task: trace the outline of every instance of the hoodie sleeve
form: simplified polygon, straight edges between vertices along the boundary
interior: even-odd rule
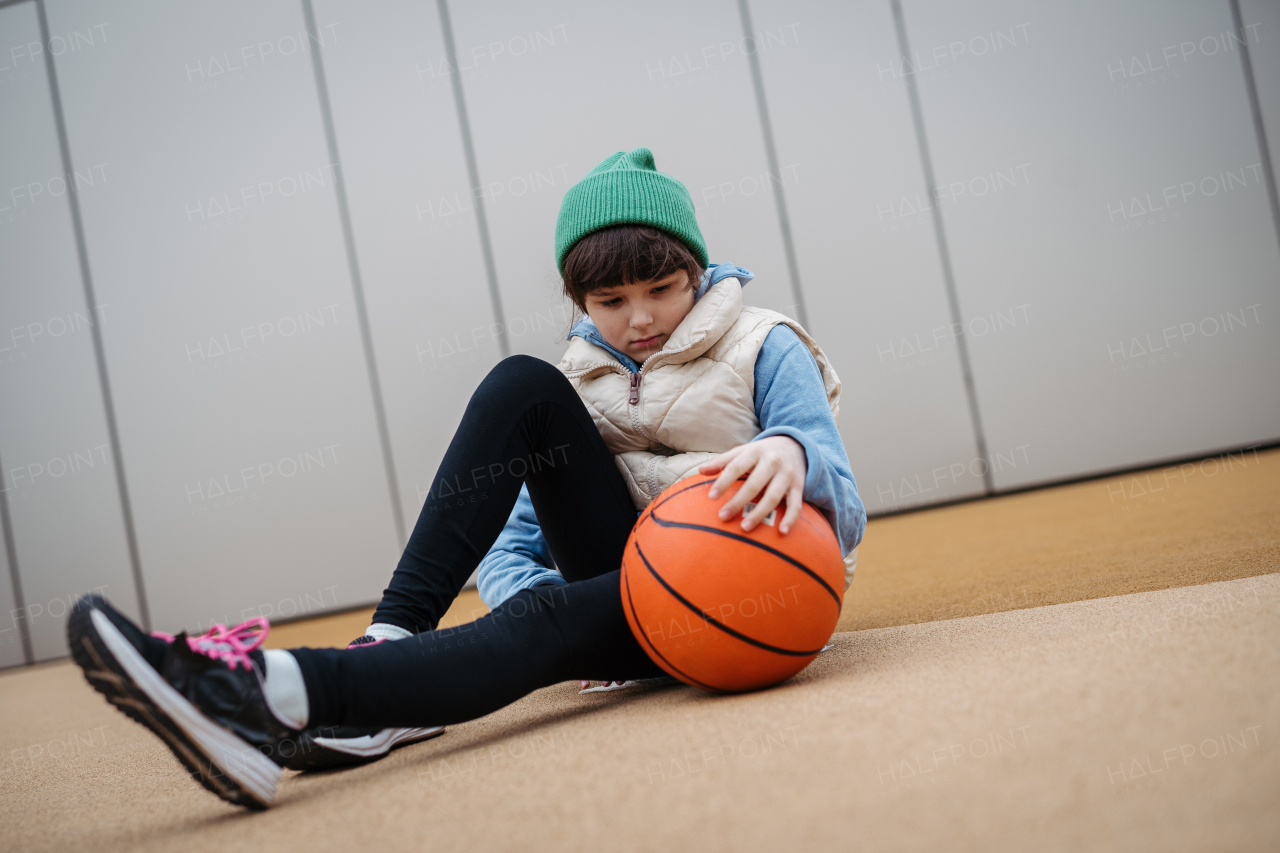
[[[478,566],[478,589],[482,600],[491,609],[499,605],[517,591],[545,582],[562,584],[566,581],[553,566],[554,562],[540,528],[527,486],[522,486],[518,499],[501,533]]]
[[[801,444],[806,453],[807,469],[803,499],[824,513],[836,534],[844,556],[861,542],[865,527],[866,516],[845,448],[829,406],[821,374],[812,354],[795,333],[783,324],[771,330],[760,350],[754,368],[756,413],[763,430],[753,441],[776,435],[787,435]]]

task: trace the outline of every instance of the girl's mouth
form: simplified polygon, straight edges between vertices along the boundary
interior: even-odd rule
[[[638,340],[632,342],[632,345],[641,348],[648,348],[656,345],[661,335],[655,335],[650,337]]]

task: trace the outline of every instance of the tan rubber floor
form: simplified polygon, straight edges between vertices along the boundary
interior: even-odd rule
[[[574,684],[559,684],[365,768],[325,774],[285,774],[275,809],[255,815],[224,804],[190,780],[159,740],[100,700],[73,665],[57,663],[0,674],[0,850],[184,850],[763,850],[1280,850],[1280,575],[1280,488],[1280,455],[1270,452],[1184,469],[1081,484],[874,521],[842,622],[834,647],[796,678],[770,691],[719,697],[680,685],[579,695]],[[365,628],[367,612],[278,627],[272,639],[284,644],[343,644]],[[464,619],[481,606],[474,599],[456,604],[453,618]]]
[[[366,767],[324,774],[285,774],[275,808],[257,815],[226,805],[193,783],[158,740],[99,699],[70,664],[47,665],[0,678],[4,763],[0,775],[0,829],[5,850],[175,851],[304,850],[845,851],[849,850],[1048,851],[1273,851],[1280,844],[1280,575],[1273,575],[952,620],[836,634],[835,647],[785,686],[749,695],[715,696],[683,685],[579,695],[574,684],[560,684]]]
[[[1280,449],[1260,452],[1247,451],[1131,474],[872,520],[859,553],[859,565],[847,597],[839,630],[855,630],[960,617],[1280,572]]]
[[[854,581],[847,594],[839,630],[848,631],[953,618],[1280,572],[1280,449],[1240,452],[1138,473],[871,520],[862,545]],[[268,643],[271,647],[339,646],[360,635],[369,623],[373,608],[276,627]],[[465,591],[441,623],[442,628],[470,621],[488,612],[474,590]]]

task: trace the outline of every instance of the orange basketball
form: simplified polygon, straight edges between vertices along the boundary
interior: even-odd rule
[[[835,629],[842,603],[844,568],[838,542],[827,520],[807,502],[788,535],[777,530],[785,504],[749,533],[741,529],[742,515],[723,522],[717,513],[742,484],[741,480],[715,501],[707,497],[716,475],[699,475],[673,484],[649,504],[630,533],[621,568],[622,601],[631,630],[650,657],[669,674],[691,685],[729,693],[769,686],[796,674],[815,658]]]

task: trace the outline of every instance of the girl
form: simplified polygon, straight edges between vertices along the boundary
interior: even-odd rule
[[[836,425],[840,383],[819,347],[799,325],[779,313],[742,306],[742,288],[753,274],[729,264],[710,266],[690,196],[681,183],[658,171],[647,148],[609,157],[566,193],[556,227],[556,256],[567,296],[586,316],[570,331],[568,350],[558,367],[524,355],[502,360],[477,387],[438,471],[415,528],[367,633],[346,649],[259,650],[268,626],[262,619],[195,638],[146,635],[97,595],[80,599],[68,623],[69,645],[91,684],[122,710],[156,732],[203,785],[229,801],[260,809],[271,804],[282,766],[318,766],[339,746],[358,740],[366,757],[385,753],[391,746],[497,710],[534,690],[572,678],[617,681],[664,676],[631,634],[621,603],[619,576],[623,548],[640,509],[667,486],[690,475],[720,473],[708,495],[714,500],[742,476],[747,481],[719,511],[749,531],[785,500],[779,530],[786,534],[805,500],[825,513],[846,555],[846,588],[866,518]],[[468,625],[437,631],[435,626],[476,566],[490,614]]]

